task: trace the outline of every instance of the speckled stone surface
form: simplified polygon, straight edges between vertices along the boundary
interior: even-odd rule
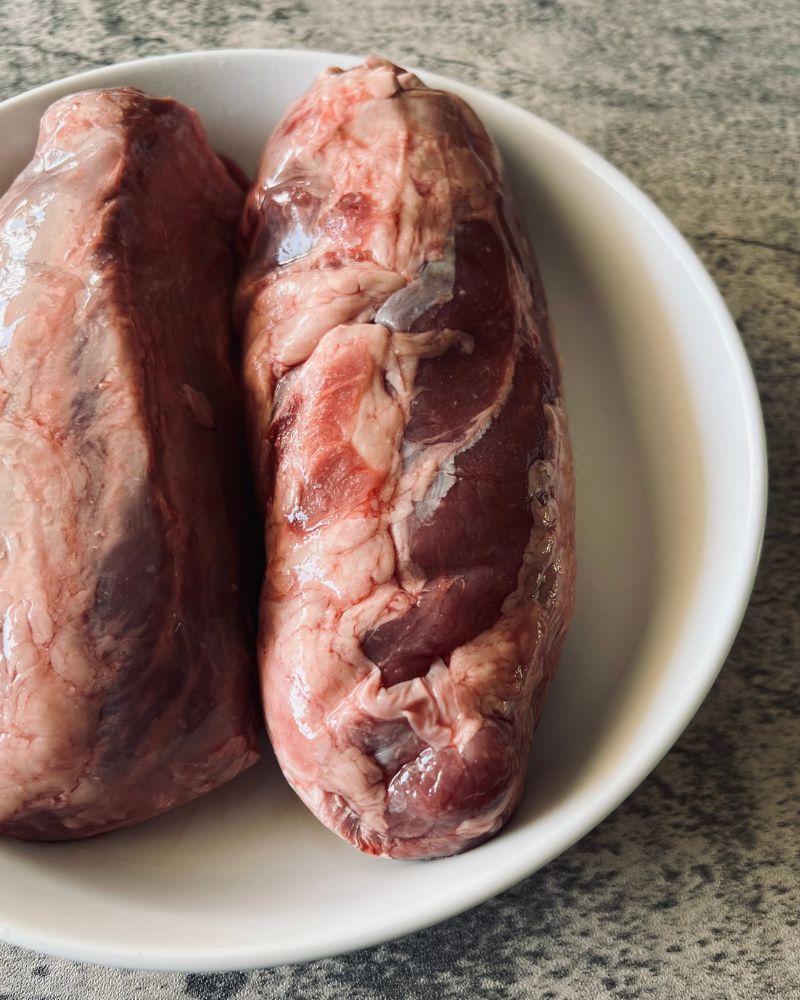
[[[635,0],[427,0],[359,0],[357,16],[348,0],[192,0],[34,0],[28,3],[0,3],[0,99],[72,72],[133,57],[208,47],[304,47],[380,53],[475,83],[541,114],[596,148],[649,193],[691,240],[725,295],[754,365],[765,413],[771,464],[770,508],[762,566],[744,625],[719,681],[687,732],[651,777],[601,826],[545,869],[491,902],[432,930],[366,952],[296,967],[212,976],[115,971],[53,959],[0,945],[0,1000],[307,998],[450,1000],[508,997],[542,1000],[800,998],[800,419],[800,229],[797,178],[800,161],[800,4],[795,0],[673,0],[659,4]]]

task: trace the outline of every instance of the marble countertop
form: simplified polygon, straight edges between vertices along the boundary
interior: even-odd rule
[[[155,974],[112,970],[52,959],[0,944],[0,1000],[303,998],[474,1000],[500,996],[558,1000],[669,998],[800,1000],[800,683],[800,442],[797,407],[800,372],[800,217],[797,182],[800,159],[800,6],[793,0],[671,0],[663,5],[636,0],[456,0],[441,2],[362,0],[356,12],[346,0],[32,0],[22,5],[1,0],[0,99],[81,69],[140,56],[211,47],[299,47],[379,53],[474,83],[538,113],[590,144],[633,179],[665,210],[697,250],[724,294],[752,360],[764,409],[770,455],[770,506],[762,564],[744,624],[719,680],[687,732],[650,778],[604,823],[556,861],[503,895],[434,929],[365,952],[294,967],[218,975]]]

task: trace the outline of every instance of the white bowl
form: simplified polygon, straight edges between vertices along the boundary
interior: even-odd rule
[[[444,919],[514,884],[568,847],[610,812],[647,775],[685,727],[708,690],[734,638],[751,589],[763,528],[767,474],[760,409],[746,356],[721,298],[691,249],[654,205],[604,160],[550,124],[487,94],[423,72],[427,82],[453,89],[468,99],[498,140],[541,266],[564,363],[578,492],[578,605],[562,664],[535,740],[526,794],[515,820],[498,838],[463,856],[429,863],[400,863],[363,857],[320,825],[290,792],[271,758],[217,793],[147,824],[82,843],[37,846],[0,838],[0,937],[29,948],[113,965],[190,970],[226,970],[309,959],[380,942]],[[325,66],[354,61],[331,53],[253,50],[197,53],[155,58],[83,73],[0,104],[0,188],[4,189],[32,154],[39,116],[53,99],[78,89],[124,84],[179,98],[200,111],[216,147],[253,171],[263,142],[284,110]]]

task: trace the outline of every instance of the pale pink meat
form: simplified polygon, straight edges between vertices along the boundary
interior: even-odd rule
[[[82,93],[56,102],[45,114],[34,159],[0,201],[0,832],[46,840],[85,836],[142,820],[208,791],[255,762],[257,733],[243,532],[246,528],[237,385],[232,356],[230,309],[235,275],[234,240],[244,194],[209,147],[197,116],[174,101],[151,99],[130,88]]]
[[[251,444],[266,523],[267,572],[262,592],[259,655],[267,725],[277,757],[289,783],[322,821],[363,851],[400,858],[425,858],[456,853],[487,839],[509,819],[521,794],[532,733],[557,661],[574,602],[574,490],[558,367],[537,272],[506,201],[497,152],[470,108],[452,95],[427,89],[412,75],[381,60],[345,72],[329,71],[290,109],[266,148],[241,229],[249,259],[237,293]]]

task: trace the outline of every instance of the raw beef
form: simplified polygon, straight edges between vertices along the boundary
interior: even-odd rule
[[[497,153],[475,114],[459,98],[424,87],[414,76],[386,62],[372,60],[357,69],[326,72],[284,118],[268,145],[242,221],[249,261],[236,298],[243,331],[245,392],[260,499],[266,513],[268,566],[262,595],[259,656],[268,730],[282,770],[303,800],[328,826],[365,852],[401,858],[426,858],[459,852],[488,838],[506,822],[520,798],[533,728],[552,677],[574,601],[574,493],[559,374],[543,294],[532,260],[506,200]]]
[[[0,812],[0,831],[39,840],[83,837],[150,817],[225,782],[257,759],[248,579],[242,556],[245,529],[237,390],[230,317],[235,271],[235,233],[244,193],[209,147],[198,117],[174,101],[151,99],[132,89],[85,92],[56,102],[45,114],[34,159],[0,202]]]

